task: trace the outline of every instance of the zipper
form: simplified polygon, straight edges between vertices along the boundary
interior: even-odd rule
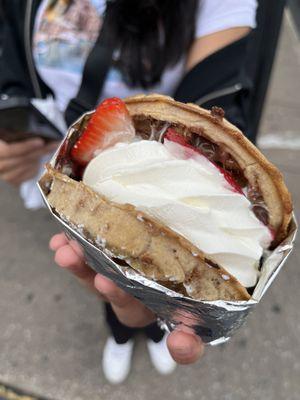
[[[237,83],[229,87],[217,90],[205,95],[196,101],[196,104],[201,105],[209,101],[228,95],[233,94],[240,91],[242,88],[243,87],[241,83]]]
[[[25,52],[26,56],[27,64],[34,92],[36,98],[42,98],[42,95],[37,75],[35,68],[34,63],[32,52],[31,41],[31,20],[32,12],[33,0],[27,0],[25,15],[24,32]]]

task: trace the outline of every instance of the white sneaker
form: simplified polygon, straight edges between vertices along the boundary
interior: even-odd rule
[[[112,384],[118,384],[123,382],[129,374],[131,366],[131,361],[133,349],[134,342],[132,339],[124,344],[118,344],[113,337],[108,337],[107,341],[103,350],[103,354],[102,363],[103,372],[107,380]]]
[[[166,342],[168,335],[166,332],[161,341],[157,343],[149,339],[147,341],[147,345],[151,361],[153,365],[158,372],[163,375],[171,374],[175,369],[177,364],[170,355],[167,346]]]

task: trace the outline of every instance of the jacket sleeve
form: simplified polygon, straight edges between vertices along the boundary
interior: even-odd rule
[[[27,66],[24,43],[24,13],[26,1],[22,2],[18,2],[10,0],[4,0],[2,3],[3,10],[2,33],[2,51],[0,57],[0,94],[19,95],[31,97],[33,95],[32,91],[32,87],[29,76]]]
[[[250,94],[253,83],[247,74],[245,68],[245,62],[250,34],[245,37],[227,46],[206,58],[191,69],[183,78],[174,94],[174,98],[179,101],[196,103],[205,108],[209,109],[215,105],[223,108],[227,119],[238,127],[247,135],[248,133],[248,120],[249,116],[247,112]]]

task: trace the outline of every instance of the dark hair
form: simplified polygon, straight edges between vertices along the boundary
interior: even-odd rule
[[[175,65],[188,50],[194,37],[198,0],[107,0],[106,16],[109,28],[107,34],[114,44],[118,52],[118,57],[114,64],[121,72],[126,83],[131,86],[141,86],[146,89],[159,81],[164,70],[168,66]]]

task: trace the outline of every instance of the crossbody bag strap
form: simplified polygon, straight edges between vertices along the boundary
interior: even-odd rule
[[[65,119],[68,125],[72,124],[76,120],[84,113],[95,108],[102,90],[106,76],[112,62],[113,44],[108,33],[108,18],[104,17],[102,25],[97,40],[86,61],[84,68],[80,87],[75,98],[71,99],[65,111]]]

